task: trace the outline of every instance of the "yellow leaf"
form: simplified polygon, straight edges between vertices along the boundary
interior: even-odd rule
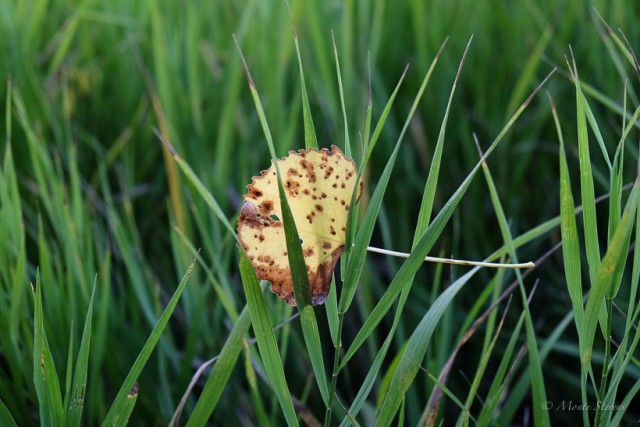
[[[300,238],[310,285],[313,305],[323,304],[329,292],[334,268],[344,248],[347,222],[351,198],[357,178],[356,165],[351,159],[347,159],[338,147],[332,145],[332,149],[290,151],[288,156],[278,161],[285,190]],[[271,281],[271,291],[291,305],[296,305],[286,246],[276,171],[273,165],[263,172],[248,185],[238,222],[238,237],[260,280]],[[359,181],[357,199],[362,191],[362,181]]]

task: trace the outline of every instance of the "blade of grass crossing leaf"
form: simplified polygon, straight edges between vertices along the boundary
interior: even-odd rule
[[[240,272],[253,328],[265,371],[285,417],[287,424],[292,425],[298,425],[297,419],[287,384],[281,359],[266,303],[255,272],[245,252],[240,250]]]
[[[582,352],[582,365],[586,370],[590,364],[595,332],[600,310],[607,294],[614,285],[613,280],[618,264],[624,262],[628,248],[630,235],[633,227],[638,203],[638,196],[640,185],[640,179],[636,181],[628,200],[627,205],[602,262],[594,281],[586,304],[583,328],[583,334],[585,343]]]
[[[583,296],[581,276],[581,261],[580,250],[575,213],[575,207],[566,157],[563,137],[556,109],[550,98],[552,109],[552,113],[560,143],[560,205],[561,229],[564,269],[566,282],[568,291],[571,301],[578,332],[581,332],[581,327],[583,315]]]
[[[329,403],[329,393],[324,365],[317,321],[311,303],[310,286],[299,236],[284,188],[281,173],[278,164],[272,137],[257,90],[236,39],[236,44],[243,61],[252,96],[276,171],[285,233],[285,237],[295,296],[301,319],[301,324],[310,359],[320,391],[325,403]],[[252,314],[252,324],[254,319]]]
[[[382,426],[390,426],[401,404],[404,400],[405,393],[411,385],[424,359],[431,336],[444,312],[458,292],[480,268],[476,267],[458,279],[439,296],[416,328],[409,339],[407,346],[398,366],[379,412],[379,417],[376,424]]]
[[[4,403],[0,398],[0,425],[8,427],[17,427],[17,425],[13,417]]]
[[[230,377],[242,349],[243,338],[246,337],[251,320],[248,307],[245,306],[236,321],[224,345],[217,361],[212,370],[195,407],[186,425],[189,427],[194,427],[204,426],[216,407],[220,397]],[[172,420],[173,426],[176,421]]]
[[[318,326],[313,307],[311,303],[310,285],[299,236],[281,179],[278,183],[282,209],[283,221],[289,261],[294,288],[294,292],[298,306],[303,334],[316,380],[325,404],[330,402],[329,389],[325,372]]]
[[[40,416],[40,422],[45,426],[57,426],[64,425],[64,416],[60,386],[57,374],[50,351],[44,327],[44,320],[41,283],[40,275],[38,270],[36,277],[34,331],[34,381],[39,404]]]
[[[136,382],[159,340],[177,304],[179,299],[187,284],[190,275],[196,262],[195,258],[190,265],[173,295],[162,313],[130,370],[121,387],[103,422],[103,426],[122,425],[129,410],[129,406],[137,400],[137,391],[135,396],[130,396]]]

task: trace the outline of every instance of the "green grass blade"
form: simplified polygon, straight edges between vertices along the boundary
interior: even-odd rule
[[[549,413],[543,408],[546,401],[546,393],[544,379],[542,372],[542,367],[532,318],[521,272],[517,269],[515,272],[519,285],[521,291],[522,301],[524,307],[526,338],[529,355],[529,366],[531,374],[531,383],[533,406],[534,421],[535,425],[546,426],[550,426]],[[514,263],[518,261],[509,225],[492,177],[487,164],[483,163],[482,167],[489,190],[494,209],[497,216],[499,225],[505,244],[509,249],[509,254]]]
[[[228,381],[242,349],[243,340],[247,333],[251,320],[248,307],[245,307],[235,322],[232,330],[224,345],[217,361],[212,370],[193,411],[186,425],[190,427],[204,426],[213,412]],[[176,426],[177,420],[175,414],[171,424]]]
[[[293,282],[294,293],[300,315],[302,330],[317,384],[325,403],[329,403],[329,392],[322,354],[318,325],[313,308],[309,281],[299,236],[284,187],[271,134],[257,90],[243,56],[242,57],[252,96],[276,171],[285,234],[290,270]],[[275,379],[279,374],[275,370],[272,374]],[[252,323],[255,321],[252,314]],[[238,49],[242,55],[238,44]]]
[[[476,165],[443,207],[434,220],[427,229],[409,257],[405,261],[385,293],[373,310],[358,333],[345,355],[341,364],[341,369],[375,329],[389,309],[402,289],[411,285],[410,279],[422,264],[425,257],[431,249],[440,235],[454,211],[482,164],[494,150],[507,132],[531,101],[533,97],[552,75],[552,71],[516,112],[508,122]],[[356,238],[356,247],[353,252],[355,255],[358,243],[359,234]],[[371,202],[372,206],[378,190],[377,188]],[[363,222],[367,221],[367,213]],[[347,282],[345,279],[345,287]]]
[[[584,369],[588,370],[590,366],[595,333],[599,314],[608,292],[612,289],[614,276],[619,264],[625,262],[631,232],[633,228],[638,202],[638,196],[640,189],[640,180],[636,180],[623,215],[611,241],[601,265],[597,273],[588,298],[586,304],[584,321],[582,327],[582,335],[584,339],[584,345],[581,350],[581,361]]]
[[[565,277],[568,291],[571,301],[578,331],[580,331],[584,311],[583,306],[583,296],[581,276],[581,261],[579,241],[575,213],[575,208],[565,151],[564,141],[556,109],[551,100],[552,112],[560,144],[560,192],[561,198],[560,202],[561,230],[563,245],[563,257]]]
[[[156,134],[163,142],[167,147],[172,155],[174,160],[185,175],[189,183],[194,186],[197,191],[205,202],[224,226],[237,241],[236,231],[232,226],[218,202],[206,188],[202,182],[188,164],[162,136],[160,133],[156,132]]]
[[[442,120],[440,129],[429,172],[426,184],[424,188],[422,199],[412,245],[414,247],[428,227],[432,212],[438,180],[444,143],[446,127],[453,98],[463,66],[473,38],[473,35],[469,40],[466,47],[459,65],[458,70],[451,89],[444,116]]]
[[[305,144],[305,149],[313,148],[318,149],[318,144],[313,119],[311,113],[304,75],[301,55],[298,40],[297,33],[289,4],[287,3],[288,10],[294,39],[295,49],[299,67],[303,113]]]
[[[441,53],[442,48],[434,58],[422,82],[392,153],[384,168],[361,224],[358,229],[355,239],[355,246],[351,251],[348,262],[346,275],[342,292],[339,303],[339,313],[346,313],[353,299],[365,262],[366,249],[369,244],[382,202],[404,135],[417,108]],[[378,129],[382,125],[379,123],[372,137],[377,139]],[[375,142],[371,142],[369,149],[370,151]],[[389,100],[388,106],[393,101]]]
[[[316,380],[325,404],[329,402],[329,392],[322,354],[323,354],[317,322],[313,308],[309,281],[300,239],[284,188],[279,178],[279,189],[287,249],[294,288],[303,334]]]
[[[332,31],[333,52],[334,52],[339,93],[344,124],[345,151],[345,155],[349,158],[353,157],[352,156],[351,151],[351,147],[349,134],[348,121],[346,110],[343,85],[342,82],[342,78],[338,53],[334,36]]]
[[[36,279],[35,300],[34,331],[34,346],[33,350],[34,370],[33,375],[39,404],[40,416],[40,421],[43,426],[60,426],[64,425],[64,416],[60,386],[57,374],[49,346],[44,325],[43,302],[40,275],[38,271]]]
[[[2,400],[0,398],[0,425],[8,427],[17,427],[17,425],[14,419],[6,406]]]
[[[528,368],[513,385],[509,387],[509,391],[505,401],[501,405],[501,410],[497,415],[493,414],[497,420],[497,425],[512,425],[514,416],[521,406],[524,399],[529,395],[530,383],[530,373]],[[540,349],[540,359],[543,364],[550,352],[558,346],[558,342],[563,335],[573,320],[573,312],[569,311],[553,330],[549,336],[544,342]],[[500,395],[500,401],[504,396]]]
[[[92,327],[93,308],[93,304],[97,282],[97,277],[96,277],[93,288],[86,317],[77,360],[73,383],[71,387],[71,395],[67,396],[66,417],[66,422],[67,426],[79,426],[81,422],[84,405],[89,357]]]
[[[576,68],[574,64],[574,69],[571,70],[574,81],[576,92],[576,106],[580,173],[581,195],[583,210],[585,241],[590,280],[593,283],[600,266],[601,259],[598,239],[593,178],[593,174],[589,151],[589,142],[587,125],[586,120],[585,106],[586,100],[581,90]]]
[[[456,295],[469,280],[480,268],[476,267],[458,279],[439,296],[422,319],[412,334],[400,361],[396,372],[392,379],[390,386],[379,412],[379,417],[376,424],[382,426],[390,426],[404,398],[406,392],[412,383],[422,363],[433,332],[446,309]]]
[[[365,141],[366,149],[362,162],[359,169],[359,175],[362,176],[366,165],[367,164],[372,153],[381,134],[397,95],[407,73],[409,66],[407,65],[404,69],[394,89],[383,110],[371,136],[370,140]],[[446,41],[442,44],[441,50],[443,49]],[[437,60],[438,56],[435,57],[433,65]]]
[[[132,409],[132,406],[137,398],[137,389],[135,395],[131,395],[132,391],[136,382],[159,340],[177,304],[179,299],[187,284],[190,275],[197,260],[195,258],[190,265],[173,295],[162,313],[130,370],[112,404],[103,422],[103,426],[117,426],[126,424],[126,420]]]
[[[509,308],[509,304],[507,304],[502,317],[493,336],[489,342],[485,352],[483,353],[475,373],[465,404],[465,408],[463,414],[463,421],[464,425],[468,425],[470,420],[471,414],[470,410],[478,392],[482,378],[488,366],[489,361],[501,332],[504,324],[505,318]]]
[[[638,379],[631,388],[623,400],[618,404],[611,407],[616,407],[615,411],[615,415],[611,421],[610,425],[615,426],[622,425],[622,419],[629,409],[635,405],[632,404],[640,388],[640,379]],[[610,415],[612,411],[608,411]]]
[[[499,364],[486,397],[480,414],[477,419],[479,425],[489,425],[491,420],[494,416],[497,408],[504,396],[504,391],[508,386],[511,378],[508,374],[508,369],[513,356],[516,344],[519,338],[521,329],[524,323],[524,313],[522,313],[516,325],[513,330],[506,348],[503,353]]]
[[[138,395],[138,388],[139,386],[137,382],[135,382],[123,401],[120,409],[119,414],[116,419],[112,425],[118,425],[124,426],[128,425],[130,417],[137,401]]]
[[[272,388],[279,402],[288,425],[298,425],[298,422],[286,381],[282,360],[279,352],[268,309],[255,272],[245,252],[240,250],[240,272],[249,310],[251,321],[264,367]]]

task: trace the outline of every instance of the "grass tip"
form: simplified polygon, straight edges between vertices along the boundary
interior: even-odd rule
[[[296,30],[292,12],[290,5],[288,1],[289,0],[284,0],[285,5],[286,5],[289,17],[293,35],[295,41],[296,39],[297,41],[297,32]]]
[[[161,132],[159,129],[154,126],[152,129],[153,132],[156,136],[175,159],[181,158],[177,152],[170,142],[167,139]]]
[[[235,33],[233,35],[233,39],[242,61],[246,76],[251,89],[256,91],[256,87],[249,69],[248,65],[240,47],[239,42]]]

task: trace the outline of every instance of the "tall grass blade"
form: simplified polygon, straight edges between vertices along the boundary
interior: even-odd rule
[[[103,422],[103,426],[113,426],[126,424],[126,420],[131,411],[137,397],[137,389],[133,394],[136,382],[163,333],[183,291],[184,291],[197,260],[195,258],[190,265],[173,295],[162,313],[126,377]]]
[[[413,381],[424,359],[432,334],[446,309],[456,295],[469,280],[480,268],[476,267],[457,280],[440,295],[423,318],[410,337],[395,374],[392,379],[389,389],[379,410],[379,417],[376,423],[381,426],[387,426],[391,425],[404,399],[406,393]]]
[[[277,176],[280,200],[283,217],[283,222],[291,275],[292,276],[294,292],[300,316],[303,335],[317,383],[324,401],[328,404],[330,400],[329,389],[327,382],[319,334],[319,330],[312,303],[309,281],[299,236],[284,187],[271,134],[258,93],[239,46],[237,45],[244,64],[252,96],[269,149]],[[255,321],[252,314],[252,323]]]
[[[584,341],[581,351],[581,360],[583,369],[588,370],[591,362],[594,339],[597,324],[600,311],[605,301],[605,298],[612,288],[617,286],[613,281],[618,265],[625,262],[631,233],[635,220],[635,215],[638,205],[638,197],[640,189],[640,179],[637,179],[630,195],[622,217],[616,229],[601,265],[597,273],[586,303],[584,321],[581,330]]]
[[[559,120],[555,106],[550,98],[552,109],[552,113],[558,136],[560,143],[560,194],[561,198],[560,202],[561,232],[562,238],[564,270],[568,292],[571,300],[577,328],[580,332],[584,312],[583,305],[583,296],[581,274],[581,261],[580,248],[575,213],[575,207],[566,157],[566,152],[562,133]]]
[[[225,387],[230,377],[242,349],[243,340],[247,333],[251,320],[248,307],[245,307],[238,318],[235,322],[232,330],[224,345],[217,361],[212,370],[193,411],[186,425],[189,427],[195,427],[204,426],[215,409]],[[172,419],[171,426],[177,426],[180,413],[176,413]]]
[[[305,149],[313,148],[318,149],[318,145],[316,133],[311,113],[303,69],[302,61],[297,34],[291,10],[287,1],[287,5],[294,41],[296,54],[298,62],[301,86],[301,90],[303,113],[305,144]],[[348,154],[347,157],[351,157]]]
[[[43,426],[59,426],[64,425],[64,413],[60,385],[48,342],[44,325],[43,303],[40,274],[38,270],[36,278],[35,297],[34,334],[33,360],[34,364],[33,369],[33,376],[39,404],[40,416],[40,421]]]
[[[480,160],[450,198],[424,233],[422,237],[402,266],[385,292],[357,334],[342,360],[341,368],[345,366],[347,362],[375,329],[389,309],[402,289],[411,286],[411,279],[423,262],[424,258],[431,249],[440,235],[461,199],[481,166],[503,138],[507,131],[530,103],[532,98],[551,76],[554,71],[552,71],[521,106],[507,123]],[[358,235],[356,241],[356,248],[358,244]],[[371,204],[373,205],[374,193]]]
[[[601,263],[596,214],[592,165],[590,157],[588,132],[586,120],[586,101],[581,89],[576,66],[574,61],[573,66],[570,70],[573,79],[576,91],[576,105],[580,174],[581,196],[582,205],[584,209],[583,213],[584,223],[585,243],[589,270],[589,276],[593,284]]]
[[[392,153],[383,171],[357,232],[354,243],[354,247],[348,260],[347,271],[342,292],[339,303],[339,313],[346,313],[353,299],[365,262],[366,249],[369,244],[382,202],[404,135],[417,108],[444,46],[444,43],[434,58],[422,82]],[[374,131],[372,139],[377,139],[377,129],[382,127],[380,123]],[[368,149],[372,151],[373,141]]]
[[[542,426],[550,426],[549,412],[545,410],[546,394],[544,379],[542,372],[542,366],[533,322],[529,308],[529,303],[524,286],[522,275],[518,269],[515,273],[520,287],[525,317],[525,325],[527,346],[529,354],[529,365],[531,376],[531,387],[533,402],[534,424]],[[489,189],[490,195],[498,220],[499,225],[505,244],[509,249],[509,254],[512,260],[517,263],[518,259],[516,254],[512,236],[509,229],[509,225],[492,177],[487,164],[483,163],[482,167]]]
[[[93,306],[95,291],[97,284],[97,278],[96,276],[87,312],[82,336],[72,385],[71,386],[71,395],[67,396],[66,417],[66,422],[68,426],[80,426],[85,400],[85,394],[87,386],[87,377],[92,329]]]

